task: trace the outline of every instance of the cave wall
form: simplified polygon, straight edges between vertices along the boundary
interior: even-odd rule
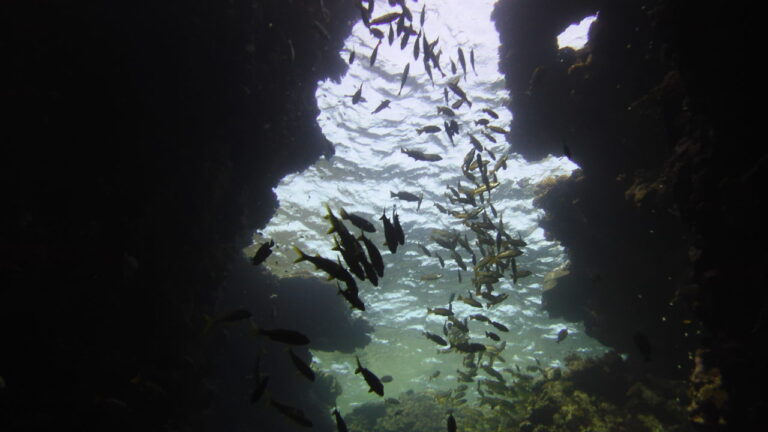
[[[211,390],[204,378],[210,374],[210,348],[201,336],[203,314],[215,311],[219,290],[233,261],[239,260],[253,230],[265,224],[278,204],[271,189],[282,177],[334,152],[316,124],[315,84],[322,79],[339,77],[347,68],[337,54],[360,12],[342,0],[266,2],[258,1],[200,2],[102,2],[8,1],[0,6],[3,60],[0,96],[5,118],[0,132],[4,205],[1,219],[0,308],[4,346],[0,364],[3,430],[157,430],[171,428],[202,430],[201,415],[210,408]]]
[[[547,212],[541,225],[566,248],[570,261],[569,274],[544,293],[544,306],[551,315],[584,322],[589,334],[611,347],[629,354],[629,362],[640,370],[661,376],[690,380],[690,419],[703,430],[752,428],[765,422],[759,414],[765,402],[744,395],[759,394],[765,383],[760,369],[766,358],[748,350],[765,337],[765,251],[754,245],[761,244],[766,230],[757,218],[765,176],[765,148],[748,144],[754,117],[747,107],[749,88],[745,58],[755,25],[745,4],[709,5],[685,1],[541,1],[511,0],[500,2],[494,16],[502,41],[500,69],[506,74],[514,119],[510,127],[514,149],[533,161],[548,154],[567,155],[582,168],[573,177],[554,180],[541,187],[536,203]],[[566,26],[598,11],[600,16],[590,29],[590,42],[584,50],[557,50],[555,38]],[[650,361],[638,346],[638,337],[650,343]]]

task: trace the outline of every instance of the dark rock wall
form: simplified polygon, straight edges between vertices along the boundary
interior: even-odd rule
[[[342,75],[346,66],[336,54],[359,12],[345,1],[233,1],[109,2],[8,1],[0,5],[0,44],[3,54],[0,94],[4,122],[0,132],[4,208],[0,228],[0,310],[2,334],[0,409],[4,430],[146,430],[202,428],[199,416],[210,404],[210,391],[204,383],[210,354],[201,334],[203,313],[212,313],[219,288],[232,261],[239,260],[252,230],[266,223],[277,204],[271,189],[284,174],[301,169],[332,150],[316,123],[315,85],[318,80]]]
[[[749,145],[754,116],[748,111],[749,88],[745,53],[754,33],[753,19],[745,4],[714,5],[683,1],[574,2],[510,0],[500,2],[494,16],[502,41],[500,66],[507,76],[515,118],[510,126],[514,148],[530,159],[567,153],[582,168],[576,176],[543,184],[537,202],[547,213],[541,225],[564,245],[571,259],[570,273],[544,294],[545,307],[554,316],[584,321],[590,334],[606,344],[629,354],[631,364],[660,376],[687,378],[690,382],[690,420],[703,429],[754,427],[762,422],[763,397],[749,398],[746,394],[760,394],[765,383],[762,370],[766,358],[749,350],[765,340],[765,251],[759,246],[766,233],[757,209],[763,200],[766,168],[764,146]],[[569,24],[599,10],[599,18],[591,28],[589,46],[582,51],[556,50],[555,36]],[[650,350],[642,346],[647,339]]]

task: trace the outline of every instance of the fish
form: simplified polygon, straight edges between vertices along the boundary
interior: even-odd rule
[[[348,61],[351,66],[353,64],[355,59],[356,53],[354,49],[353,48],[351,52],[350,52]]]
[[[451,66],[451,71],[454,76],[457,72],[457,67],[453,59],[449,58]]]
[[[452,346],[458,351],[464,353],[473,353],[482,352],[486,350],[485,345],[479,343],[461,342]]]
[[[362,89],[363,83],[361,83],[359,88],[352,96],[352,101],[353,105],[358,103],[362,101],[363,100],[362,95]]]
[[[288,350],[291,360],[298,371],[308,379],[314,383],[315,378],[315,374],[309,365],[308,365],[289,348]]]
[[[467,266],[466,265],[463,261],[460,255],[455,250],[451,250],[451,255],[454,260],[460,268],[466,271],[467,270]]]
[[[455,112],[449,108],[444,106],[438,106],[437,109],[437,113],[453,117],[455,116]]]
[[[423,27],[425,20],[425,9],[426,5],[423,5],[420,16],[420,26]]]
[[[490,376],[501,382],[505,381],[504,380],[503,375],[488,365],[484,365],[480,367]],[[488,333],[487,331],[486,334]]]
[[[391,101],[388,99],[384,99],[371,114],[376,114],[380,112],[384,109],[389,107]]]
[[[405,149],[401,147],[401,152],[418,161],[424,161],[433,162],[442,160],[442,156],[435,154],[430,154],[422,152],[417,150],[413,150]]]
[[[408,192],[402,191],[395,193],[390,191],[391,198],[397,198],[401,200],[412,202],[418,202],[417,208],[417,212],[420,207],[422,201],[423,195],[417,196],[413,194]]]
[[[516,248],[511,248],[513,249],[508,249],[501,252],[496,255],[496,259],[499,260],[507,258],[517,257],[523,254],[523,252]]]
[[[243,309],[236,309],[218,318],[213,318],[205,314],[203,317],[205,321],[205,327],[203,333],[207,334],[214,325],[222,323],[232,323],[242,321],[248,319],[253,316],[250,311]]]
[[[466,81],[466,63],[463,51],[460,46],[459,48],[458,46],[457,50],[459,62],[463,70],[465,79]]]
[[[291,345],[308,345],[310,342],[309,338],[300,332],[292,330],[279,328],[269,330],[256,327],[254,324],[253,330],[257,335],[265,336],[274,341]]]
[[[379,40],[370,57],[370,66],[373,67],[373,64],[374,66],[376,60],[379,47],[381,43],[381,40]]]
[[[399,19],[402,14],[397,12],[392,12],[378,17],[370,20],[370,25],[376,25],[389,24]]]
[[[352,275],[342,266],[336,262],[326,258],[324,258],[319,255],[315,255],[314,257],[307,255],[297,247],[293,246],[293,250],[300,256],[293,262],[296,263],[303,261],[308,261],[313,264],[316,268],[325,272],[329,275],[329,279],[337,279],[346,282],[353,280]]]
[[[452,309],[449,305],[449,308],[427,308],[427,314],[432,314],[436,315],[449,317],[454,315],[453,311],[452,313]]]
[[[429,125],[423,127],[416,130],[419,136],[420,135],[425,132],[428,133],[436,133],[441,131],[442,129],[438,126],[433,125]]]
[[[504,325],[500,323],[495,321],[492,321],[489,323],[499,330],[503,332],[509,332],[509,329]]]
[[[447,84],[449,89],[454,93],[461,99],[467,103],[470,108],[472,104],[468,99],[466,93],[457,85],[459,84],[449,81]]]
[[[411,34],[409,31],[405,31],[402,37],[401,38],[400,49],[403,50],[404,50],[408,43]]]
[[[273,399],[270,399],[270,404],[277,409],[281,413],[301,426],[310,428],[313,427],[313,423],[308,419],[306,417],[303,411],[300,409],[283,404],[278,402]]]
[[[429,58],[430,58],[425,51],[423,58],[425,71],[428,75],[433,86],[434,86],[434,78],[432,73],[432,69],[429,64]]]
[[[258,377],[256,386],[252,392],[250,398],[250,404],[254,404],[260,400],[265,391],[269,381],[269,376],[259,377],[257,375],[253,375]]]
[[[405,1],[398,1],[401,7],[402,15],[404,18],[411,22],[412,22],[413,18],[412,14],[409,8],[405,5]]]
[[[442,257],[436,252],[434,254],[435,256],[438,260],[441,266],[441,268],[444,268],[444,261]]]
[[[457,269],[457,273],[458,283],[462,283],[462,279],[461,270]]]
[[[425,337],[441,346],[448,346],[448,342],[440,336],[424,330],[423,334]]]
[[[379,277],[383,277],[384,273],[384,266],[383,259],[378,249],[372,241],[366,237],[362,234],[358,237],[358,241],[362,241],[364,243],[367,253],[369,259],[372,265]]]
[[[558,333],[556,343],[559,343],[564,340],[568,336],[568,332],[567,328],[562,328]]]
[[[498,119],[499,118],[498,114],[494,111],[488,108],[483,108],[482,111],[483,112],[487,114],[494,119]]]
[[[470,315],[469,318],[475,320],[483,322],[491,322],[489,318],[484,315],[480,314],[472,314],[474,315]]]
[[[457,430],[457,424],[455,419],[452,414],[453,413],[449,413],[446,422],[447,432],[456,432]]]
[[[336,407],[335,407],[333,411],[333,413],[337,427],[337,432],[348,432],[348,429],[346,424],[344,420]]]
[[[403,33],[405,26],[405,15],[401,14],[400,18],[397,20],[396,27],[396,34],[398,37]]]
[[[467,297],[458,296],[458,300],[463,302],[468,305],[473,306],[471,307],[482,308],[482,304],[475,299],[470,295],[471,296]]]
[[[470,61],[473,71],[477,77],[477,75],[478,75],[475,69],[475,60],[474,51],[472,48],[470,51]]]
[[[449,103],[448,92],[447,88],[444,88],[444,97],[446,105]]]
[[[352,289],[343,290],[337,282],[338,294],[342,295],[352,307],[365,312],[365,306],[361,299],[360,299],[356,290]]]
[[[444,214],[447,214],[447,209],[438,203],[435,202],[434,205],[438,210],[439,211]]]
[[[414,60],[418,60],[419,55],[420,51],[420,47],[421,29],[418,34],[414,43],[413,54]]]
[[[380,29],[376,28],[369,28],[370,33],[377,39],[381,40],[382,39],[386,36],[385,35]]]
[[[376,375],[366,368],[364,368],[361,364],[358,356],[356,355],[357,367],[354,372],[355,374],[362,373],[363,377],[368,385],[369,387],[369,393],[374,392],[383,398],[384,392],[384,388],[382,383]]]
[[[397,247],[399,242],[398,241],[397,233],[395,228],[392,224],[389,219],[383,211],[382,217],[379,219],[383,221],[384,227],[386,244],[392,254],[396,253]]]
[[[428,378],[428,381],[431,381],[436,378],[440,376],[440,370],[437,370],[431,374],[430,375]]]
[[[494,125],[490,125],[486,127],[494,132],[501,134],[508,134],[508,131],[500,127]]]
[[[389,27],[388,34],[387,40],[388,38],[388,44],[391,46],[394,40],[395,35],[392,27],[390,23]]]
[[[459,128],[458,121],[457,123],[455,119],[451,119],[449,125],[450,123],[450,127],[452,130],[454,135],[458,135],[460,131]]]
[[[432,257],[432,255],[428,249],[426,247],[419,243],[417,243],[417,245],[426,256],[431,257]]]
[[[636,347],[640,353],[643,357],[645,362],[651,361],[651,345],[649,339],[644,333],[638,332],[633,335],[633,341]]]
[[[323,25],[317,21],[313,19],[313,23],[318,31],[326,40],[330,40],[330,35]]]
[[[470,133],[471,134],[468,134],[470,138],[470,141],[474,148],[477,152],[481,152],[483,151],[483,147],[481,142]]]
[[[491,135],[483,131],[481,133],[485,138],[494,143],[498,143],[497,142],[496,138],[495,138]]]
[[[451,104],[451,108],[454,109],[458,109],[463,105],[464,101],[463,99],[460,99]]]
[[[403,229],[399,221],[399,217],[397,213],[396,214],[396,209],[393,209],[393,225],[395,229],[397,240],[400,245],[404,245],[405,239],[405,237]]]
[[[485,335],[491,339],[498,342],[499,341],[501,340],[499,336],[496,334],[492,332],[485,331]]]
[[[483,126],[487,126],[489,124],[489,120],[484,118],[475,121],[475,125]]]
[[[345,220],[349,220],[353,225],[366,232],[377,232],[373,224],[364,218],[360,216],[353,213],[347,213],[344,208],[340,208],[340,214],[341,218]]]
[[[442,278],[443,275],[441,274],[425,274],[420,276],[420,280],[423,281],[429,281],[436,280]]]

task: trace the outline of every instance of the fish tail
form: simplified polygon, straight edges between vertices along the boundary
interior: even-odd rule
[[[349,215],[345,210],[343,207],[341,208],[340,209],[340,215],[342,219],[349,219]]]
[[[396,194],[391,191],[390,192],[390,197],[393,198],[397,197],[397,194]]]
[[[420,135],[424,132],[422,129],[417,129],[417,134]]]
[[[299,263],[297,262],[305,261],[307,258],[306,254],[303,253],[298,247],[294,246],[293,245],[293,250],[298,254],[298,258],[293,262],[295,263]]]

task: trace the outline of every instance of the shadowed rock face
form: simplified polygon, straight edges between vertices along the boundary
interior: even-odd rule
[[[757,414],[763,404],[737,396],[763,388],[764,380],[759,358],[747,351],[765,337],[765,297],[763,293],[765,251],[753,245],[765,238],[765,225],[758,220],[759,190],[765,185],[765,148],[745,145],[751,117],[746,109],[743,51],[751,35],[743,6],[698,8],[690,2],[643,1],[611,2],[501,1],[494,16],[502,39],[501,68],[506,74],[515,118],[511,125],[515,149],[533,161],[549,153],[563,154],[565,145],[582,169],[579,175],[541,187],[538,204],[547,211],[542,227],[563,243],[571,258],[570,272],[543,296],[550,314],[584,321],[593,337],[630,355],[630,360],[660,375],[691,377],[691,420],[710,429],[724,428],[719,419],[736,428],[765,423]],[[599,17],[590,30],[590,43],[583,51],[556,50],[555,36],[570,23],[599,10]],[[731,393],[727,410],[717,397],[722,389]],[[650,345],[651,361],[645,363],[640,349]],[[723,53],[723,61],[709,62],[707,53]],[[704,22],[714,23],[715,32],[705,30]],[[712,376],[723,374],[723,385]]]

